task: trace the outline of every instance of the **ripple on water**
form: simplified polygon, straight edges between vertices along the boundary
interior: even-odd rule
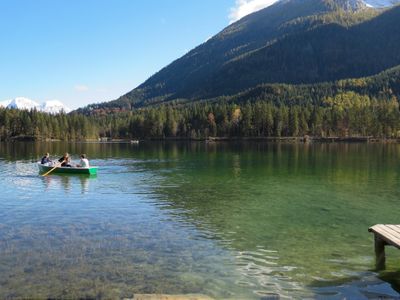
[[[356,279],[350,282],[344,283],[339,285],[316,288],[314,290],[316,294],[316,299],[333,299],[364,299],[399,299],[399,296],[397,292],[393,290],[391,286],[387,283],[380,280],[376,278],[375,274],[371,272],[366,272],[368,273],[358,274],[358,276],[361,280]]]
[[[238,271],[243,277],[235,282],[238,285],[252,289],[254,294],[264,299],[283,299],[290,298],[289,295],[293,295],[293,291],[296,291],[296,294],[305,296],[310,294],[288,274],[297,267],[285,266],[280,266],[278,252],[273,250],[258,248],[257,251],[241,251],[236,253],[235,258],[235,264]],[[266,290],[260,290],[260,287],[264,287]]]
[[[386,155],[371,155],[360,165],[352,165],[350,160],[343,164],[349,153],[336,157],[335,153],[313,152],[308,147],[305,152],[266,151],[242,156],[239,150],[218,152],[133,153],[131,149],[121,153],[122,159],[90,160],[94,164],[101,166],[99,174],[95,179],[73,176],[39,176],[34,162],[21,160],[11,162],[0,159],[0,183],[2,190],[0,207],[0,296],[9,295],[31,295],[34,290],[38,299],[70,293],[71,298],[103,296],[107,298],[129,298],[136,292],[165,292],[172,293],[201,292],[219,299],[329,298],[334,299],[351,298],[356,299],[398,296],[389,286],[378,279],[374,273],[361,273],[373,266],[371,247],[365,228],[367,223],[382,216],[390,216],[396,220],[398,170],[375,159]],[[347,238],[359,238],[351,246],[342,238],[345,225]],[[371,207],[374,192],[382,201],[379,206]],[[382,178],[378,185],[371,176]],[[99,151],[99,158],[106,156]]]

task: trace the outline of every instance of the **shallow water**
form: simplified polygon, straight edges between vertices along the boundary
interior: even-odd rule
[[[367,232],[368,227],[377,223],[400,223],[398,206],[400,193],[400,145],[334,144],[297,145],[263,144],[143,143],[139,145],[121,144],[66,144],[2,143],[0,149],[0,298],[85,298],[117,298],[130,297],[135,293],[159,293],[174,294],[201,293],[220,299],[259,299],[292,298],[351,299],[398,298],[400,288],[400,252],[389,248],[387,252],[387,270],[379,273],[374,271],[373,236]],[[92,164],[101,166],[96,177],[55,175],[40,177],[35,163],[45,151],[59,155],[66,151],[75,154],[75,163],[80,153],[86,152]]]

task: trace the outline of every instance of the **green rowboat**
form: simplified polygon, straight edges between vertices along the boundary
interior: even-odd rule
[[[58,167],[50,173],[74,174],[81,174],[96,175],[97,173],[98,167],[94,166],[88,168],[70,167]],[[44,165],[39,162],[38,161],[38,166],[40,174],[41,173],[45,173],[49,171],[54,167],[50,166]]]

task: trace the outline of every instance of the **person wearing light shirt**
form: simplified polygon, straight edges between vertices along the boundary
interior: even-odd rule
[[[81,157],[80,162],[81,163],[77,164],[77,167],[85,168],[89,168],[89,162],[87,158],[86,159],[86,154],[81,154],[80,159]]]

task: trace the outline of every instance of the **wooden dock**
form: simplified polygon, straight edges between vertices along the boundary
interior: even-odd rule
[[[400,225],[391,225],[380,224],[370,227],[368,231],[374,233],[376,262],[377,269],[385,269],[385,262],[386,258],[385,253],[385,246],[388,245],[393,246],[400,249]]]

